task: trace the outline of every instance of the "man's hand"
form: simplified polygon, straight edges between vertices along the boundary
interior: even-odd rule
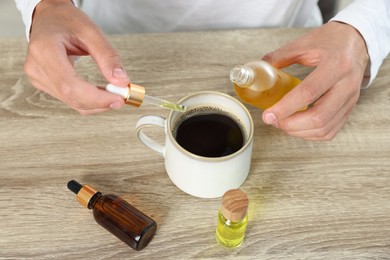
[[[124,103],[123,98],[99,89],[78,77],[75,72],[73,66],[74,56],[90,55],[96,63],[104,76],[110,83],[121,86],[125,86],[129,83],[129,79],[124,70],[118,55],[105,38],[103,34],[91,20],[68,0],[43,0],[36,7],[31,28],[30,40],[25,65],[25,70],[33,85],[39,89],[62,101],[82,114],[90,114],[105,111],[111,108],[116,109],[123,107]]]
[[[367,49],[364,40],[358,31],[349,25],[337,22],[330,22],[270,53],[265,55],[263,59],[276,67],[281,68],[296,63],[306,66],[316,67],[299,85],[283,97],[278,103],[264,111],[262,117],[264,122],[276,126],[289,135],[298,137],[308,140],[332,140],[344,124],[359,98],[360,90],[365,70],[369,60]],[[310,104],[312,104],[307,110],[295,112]]]

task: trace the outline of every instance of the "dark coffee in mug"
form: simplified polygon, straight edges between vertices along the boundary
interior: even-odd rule
[[[173,134],[178,144],[186,150],[194,154],[205,157],[223,157],[234,153],[241,149],[245,142],[245,137],[243,129],[238,118],[231,114],[217,107],[206,106],[204,107],[192,108],[185,112],[176,120]]]

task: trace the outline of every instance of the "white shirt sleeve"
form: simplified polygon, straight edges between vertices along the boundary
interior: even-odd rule
[[[368,51],[370,62],[366,70],[365,77],[363,81],[362,87],[368,87],[372,82],[376,76],[383,61],[386,58],[390,51],[390,0],[355,0],[348,6],[337,14],[331,21],[340,21],[349,24],[358,30],[365,40]]]
[[[35,7],[41,0],[15,0],[17,8],[18,8],[21,13],[22,17],[25,27],[26,38],[29,39],[30,28],[31,26],[32,21],[32,17]]]
[[[30,28],[31,28],[33,12],[34,12],[36,5],[42,0],[15,0],[17,8],[21,13],[22,17],[25,27],[25,31],[27,40],[29,40]],[[71,1],[74,2],[77,6],[78,2],[79,1]]]

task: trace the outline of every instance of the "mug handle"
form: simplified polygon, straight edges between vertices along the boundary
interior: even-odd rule
[[[137,122],[136,127],[136,131],[137,137],[144,145],[160,154],[162,156],[164,156],[164,146],[158,143],[146,135],[143,131],[144,128],[154,126],[160,127],[164,129],[165,129],[166,122],[166,118],[160,116],[154,115],[145,115],[140,118]]]

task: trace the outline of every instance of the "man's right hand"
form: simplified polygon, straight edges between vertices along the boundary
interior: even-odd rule
[[[124,101],[122,97],[104,91],[78,77],[73,67],[74,56],[90,55],[97,64],[101,72],[109,83],[125,87],[130,82],[117,53],[111,46],[101,31],[91,20],[88,16],[72,4],[71,0],[43,0],[36,6],[33,18],[27,55],[24,68],[32,83],[35,87],[58,99],[84,115],[96,113],[112,109],[119,109],[123,107]]]

